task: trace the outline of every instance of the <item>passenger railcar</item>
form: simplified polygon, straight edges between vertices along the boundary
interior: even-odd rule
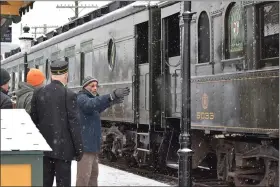
[[[2,66],[10,72],[12,77],[11,86],[12,90],[17,89],[17,83],[23,80],[24,62],[28,60],[28,67],[38,67],[45,72],[49,82],[49,64],[56,59],[64,59],[69,61],[69,86],[76,91],[80,89],[81,82],[85,76],[93,76],[100,81],[100,94],[111,92],[114,88],[130,86],[133,93],[127,97],[123,104],[114,106],[102,113],[104,150],[109,159],[114,160],[124,155],[130,163],[139,165],[146,164],[161,168],[167,166],[177,169],[179,143],[181,102],[181,85],[186,83],[181,81],[183,26],[181,15],[183,11],[183,2],[128,2],[122,1],[112,3],[64,25],[36,40],[28,54],[20,52],[2,61]],[[208,2],[192,1],[192,11],[196,12],[191,23],[191,63],[192,75],[191,86],[192,108],[191,115],[192,131],[193,167],[216,171],[218,178],[233,183],[237,186],[279,186],[279,114],[279,2],[255,2],[251,1],[237,2]]]

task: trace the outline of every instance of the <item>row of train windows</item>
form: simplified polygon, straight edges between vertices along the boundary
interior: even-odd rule
[[[86,51],[88,52],[84,52],[80,53],[80,63],[76,63],[77,56],[76,55],[72,55],[67,57],[63,57],[63,60],[67,61],[69,63],[68,80],[68,84],[70,87],[73,86],[81,85],[84,78],[88,76],[92,76],[93,74],[93,52],[91,51]],[[32,60],[28,61],[28,69],[32,68],[36,68],[41,70],[45,75],[46,79],[46,83],[50,81],[50,62],[55,60],[59,60],[58,55],[55,58],[53,55],[50,59],[52,60],[46,59],[44,62],[43,57],[37,58],[34,63],[34,60]],[[24,81],[24,71],[22,66],[19,71],[10,71],[11,80],[10,82],[10,86],[12,90],[17,90],[18,88],[18,83]],[[115,45],[109,45],[108,54],[108,61],[109,67],[111,70],[114,68],[115,60]]]
[[[64,60],[69,63],[68,80],[68,84],[70,87],[75,86],[82,85],[82,81],[85,77],[93,75],[93,51],[91,50],[92,46],[91,45],[91,41],[89,41],[81,44],[84,48],[86,52],[80,52],[80,63],[76,63],[77,56],[75,54],[75,46],[70,47],[65,49],[65,53],[66,57],[59,58],[60,51],[52,53],[50,58],[45,60],[43,56],[36,59],[28,61],[28,69],[32,68],[36,68],[41,70],[45,75],[46,79],[45,83],[50,81],[50,62],[56,60]],[[116,57],[116,46],[113,40],[109,38],[108,45],[107,57],[109,68],[112,71],[114,68]],[[12,77],[12,81],[10,81],[10,86],[14,92],[14,90],[18,89],[18,83],[24,81],[24,74],[23,67],[21,67],[19,72],[15,71],[16,72],[10,71],[11,72],[10,76]]]
[[[269,3],[263,4],[257,7],[257,23],[253,27],[254,30],[257,25],[258,30],[257,34],[260,40],[259,41],[260,60],[272,58],[279,57],[279,2]],[[231,59],[240,57],[244,56],[244,39],[245,27],[244,29],[245,21],[244,23],[245,18],[243,14],[242,10],[239,4],[235,4],[233,3],[228,10],[226,14],[225,27],[225,59]],[[210,38],[209,19],[206,12],[201,12],[198,22],[198,63],[204,63],[210,61]]]
[[[93,52],[91,51],[87,51],[89,52],[84,52],[80,53],[80,63],[76,63],[77,56],[73,56],[63,57],[65,58],[63,60],[67,61],[69,63],[68,70],[68,84],[70,87],[75,85],[81,85],[83,79],[87,76],[92,76],[93,72]],[[43,71],[45,74],[48,81],[50,77],[50,71],[49,64],[50,66],[49,60],[46,60],[46,65]],[[59,60],[57,59],[52,59],[52,61],[55,60]]]
[[[257,48],[260,53],[259,59],[261,60],[279,57],[279,2],[272,2],[264,3],[256,7],[257,13],[255,24],[252,29],[256,29],[258,44]],[[225,21],[224,40],[225,38],[224,53],[224,59],[232,59],[244,56],[245,50],[244,46],[245,36],[245,22],[244,9],[240,7],[240,3],[232,3],[226,13]],[[198,49],[197,51],[198,63],[206,63],[210,62],[210,21],[207,13],[204,11],[199,14],[197,33],[198,39]],[[180,33],[178,13],[168,17],[164,23],[164,26],[167,31],[165,39],[169,43],[165,46],[168,58],[180,55]],[[215,25],[213,25],[214,29]]]
[[[23,68],[19,68],[21,69],[18,71],[14,71],[10,73],[11,81],[9,82],[9,86],[13,91],[18,89],[18,84],[19,82],[23,82],[24,80],[24,72]],[[34,68],[33,66],[29,66],[29,68],[33,68],[40,69],[43,73],[45,72],[45,68],[44,65],[34,65]]]

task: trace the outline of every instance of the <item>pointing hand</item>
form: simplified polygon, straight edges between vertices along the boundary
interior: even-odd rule
[[[112,96],[113,100],[124,97],[124,96],[128,96],[130,92],[130,90],[127,86],[126,88],[119,88],[113,91]]]

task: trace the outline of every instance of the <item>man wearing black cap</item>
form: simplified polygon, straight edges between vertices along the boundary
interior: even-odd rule
[[[101,136],[101,126],[100,113],[113,104],[122,103],[125,96],[129,95],[130,91],[129,88],[120,88],[115,90],[110,94],[99,96],[97,90],[98,84],[98,80],[91,77],[86,77],[83,82],[82,89],[78,94],[77,102],[80,110],[80,116],[82,128],[82,136],[84,144],[84,155],[81,161],[78,162],[77,167],[77,179],[76,186],[97,186],[98,170],[98,153],[100,152]]]
[[[37,127],[52,149],[52,151],[44,152],[44,183],[44,187],[49,187],[53,185],[54,176],[56,176],[56,182],[57,186],[71,186],[71,163],[73,159],[79,161],[83,155],[83,147],[81,133],[81,128],[78,116],[77,97],[75,93],[65,87],[68,81],[68,62],[64,61],[55,61],[50,65],[52,82],[49,84],[35,90],[31,103],[32,103],[31,112],[31,117],[34,123]]]
[[[0,81],[1,85],[1,91],[0,108],[3,109],[11,109],[13,108],[11,99],[8,95],[9,86],[10,76],[8,72],[4,69],[1,68],[1,75],[0,73],[1,79]]]

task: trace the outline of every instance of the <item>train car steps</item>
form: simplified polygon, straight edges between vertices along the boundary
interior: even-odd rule
[[[151,153],[150,146],[150,133],[148,132],[137,132],[137,148],[135,148],[139,151],[147,152],[148,154]],[[139,145],[140,143],[148,146],[146,147],[142,147],[142,146],[140,147]],[[138,138],[139,136],[139,140]]]

